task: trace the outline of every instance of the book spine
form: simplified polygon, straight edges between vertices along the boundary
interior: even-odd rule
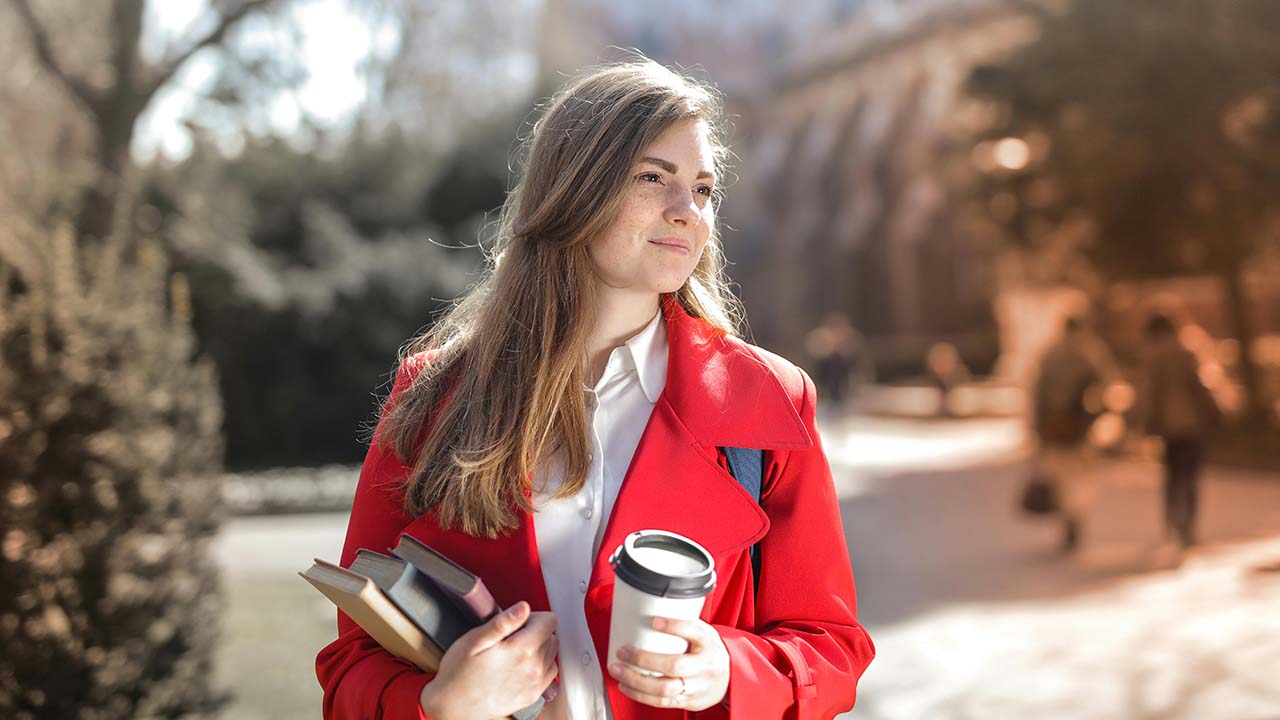
[[[482,581],[478,580],[471,590],[465,594],[457,594],[446,588],[442,588],[458,606],[462,610],[476,620],[478,625],[489,621],[501,611],[496,601]]]
[[[442,592],[436,585],[410,565],[402,578],[387,594],[421,630],[434,640],[439,647],[446,650],[460,637],[475,626],[464,618],[456,609],[446,593]]]

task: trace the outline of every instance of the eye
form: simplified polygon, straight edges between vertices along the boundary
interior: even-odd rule
[[[708,197],[712,197],[714,190],[709,186],[703,185],[696,188],[696,191]]]
[[[636,179],[645,182],[661,182],[661,177],[658,173],[650,172],[645,172],[636,176]]]

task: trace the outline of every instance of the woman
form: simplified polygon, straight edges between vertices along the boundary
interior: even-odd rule
[[[342,561],[345,566],[360,547],[384,549],[403,531],[413,534],[482,577],[506,612],[460,639],[444,656],[438,674],[423,673],[387,653],[342,614],[339,638],[321,651],[316,663],[328,718],[498,718],[532,703],[558,673],[561,687],[543,717],[624,719],[658,717],[829,718],[853,706],[856,681],[875,654],[855,615],[855,589],[828,464],[816,433],[814,385],[800,369],[733,336],[736,309],[723,274],[715,214],[726,152],[717,132],[719,108],[712,92],[650,61],[605,67],[576,79],[558,94],[532,134],[522,179],[505,206],[491,274],[409,350],[385,407],[359,480]],[[622,659],[662,677],[604,665],[614,580],[607,558],[631,531],[653,528],[673,531],[701,543],[714,557],[718,581],[697,622],[655,622],[656,628],[690,641],[686,655],[629,654]],[[764,449],[763,490],[757,503],[729,472],[722,447]],[[758,542],[761,572],[756,590],[749,550]]]

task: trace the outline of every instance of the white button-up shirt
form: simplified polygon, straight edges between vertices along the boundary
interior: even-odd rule
[[[604,720],[612,717],[600,667],[586,621],[584,603],[593,564],[617,495],[642,433],[666,381],[668,341],[661,311],[645,328],[611,352],[604,371],[594,388],[584,388],[591,451],[586,481],[581,491],[572,497],[556,499],[550,497],[564,480],[563,457],[557,452],[534,472],[534,526],[540,561],[551,610],[556,614],[559,640],[559,697],[546,708],[552,720]]]

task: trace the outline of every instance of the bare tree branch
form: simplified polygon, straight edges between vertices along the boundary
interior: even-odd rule
[[[9,0],[28,31],[36,56],[43,67],[52,74],[68,89],[75,99],[82,103],[91,113],[96,113],[101,102],[100,94],[96,92],[82,79],[67,72],[57,58],[45,29],[35,14],[28,0]]]
[[[193,55],[206,48],[221,43],[229,31],[253,12],[278,2],[280,0],[246,0],[228,12],[222,14],[216,26],[204,36],[195,41],[188,47],[166,62],[157,69],[151,81],[143,90],[143,104],[171,78]],[[17,1],[25,2],[25,0],[12,0]]]

